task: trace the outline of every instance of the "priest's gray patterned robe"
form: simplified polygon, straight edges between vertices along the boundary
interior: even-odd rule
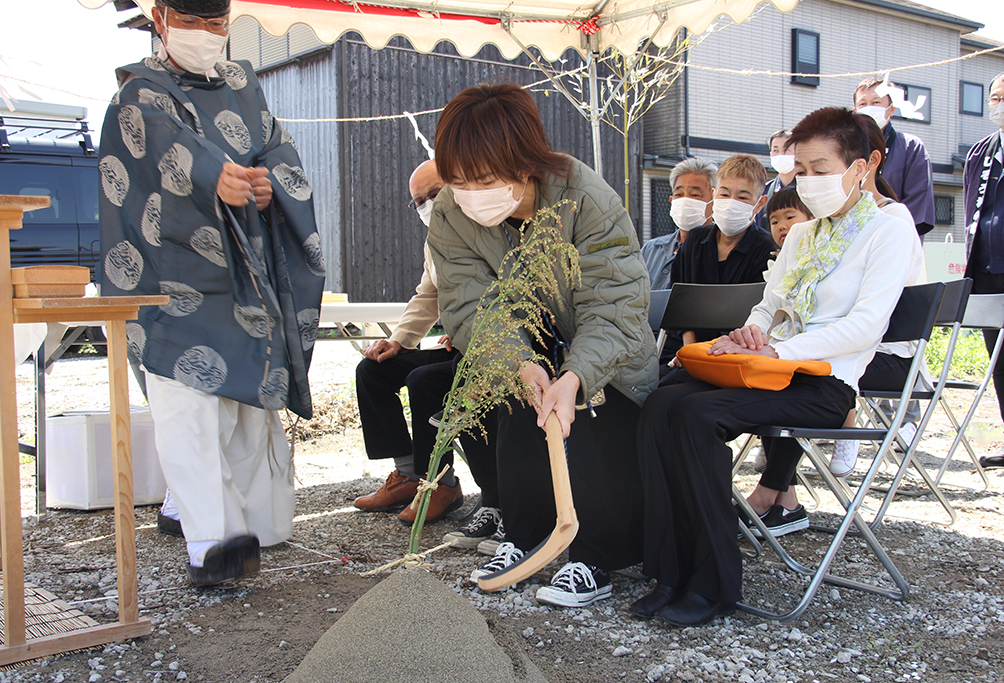
[[[141,309],[139,321],[128,325],[129,352],[152,373],[177,380],[196,389],[267,409],[287,408],[306,418],[312,413],[306,373],[316,335],[325,269],[309,185],[293,141],[271,115],[254,72],[247,62],[219,62],[215,68],[222,78],[200,78],[168,71],[159,59],[152,57],[116,71],[121,87],[105,117],[100,148],[101,197],[102,295],[168,294],[171,303]],[[228,207],[216,195],[217,178],[228,159],[242,166],[268,167],[274,193],[271,203],[259,214],[253,201],[246,207]]]

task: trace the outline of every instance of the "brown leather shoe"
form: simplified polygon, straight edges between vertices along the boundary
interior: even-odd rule
[[[409,504],[417,492],[419,482],[410,480],[402,475],[395,469],[388,476],[386,481],[378,490],[373,493],[359,497],[354,500],[354,507],[368,512],[385,511],[397,510],[403,505]]]
[[[450,487],[440,483],[437,489],[432,493],[426,517],[426,523],[436,522],[450,512],[462,506],[463,502],[463,493],[458,477],[455,486]],[[399,519],[405,526],[412,526],[417,515],[417,504],[414,508],[409,505],[399,514]]]

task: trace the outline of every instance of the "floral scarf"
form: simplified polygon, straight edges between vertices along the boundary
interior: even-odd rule
[[[810,319],[816,308],[815,288],[839,263],[848,247],[865,226],[880,212],[871,193],[863,190],[861,198],[845,215],[833,221],[829,218],[817,219],[802,238],[797,248],[796,263],[782,278],[774,293],[790,302],[793,315],[773,326],[769,335],[780,340],[786,340],[804,331],[806,322]]]

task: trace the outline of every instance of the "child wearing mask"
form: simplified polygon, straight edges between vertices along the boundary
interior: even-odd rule
[[[812,220],[813,216],[798,196],[797,191],[793,188],[787,188],[774,193],[768,201],[766,211],[772,236],[779,250],[774,252],[775,256],[783,245],[790,228],[795,224]]]

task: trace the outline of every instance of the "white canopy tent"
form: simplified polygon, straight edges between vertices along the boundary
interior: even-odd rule
[[[598,101],[595,60],[611,49],[629,56],[652,45],[664,47],[671,43],[682,26],[695,33],[703,33],[718,16],[728,16],[735,24],[744,21],[765,0],[381,0],[377,3],[364,0],[232,0],[232,19],[245,15],[253,17],[270,35],[282,36],[297,22],[310,26],[320,41],[333,44],[344,32],[357,31],[372,48],[382,49],[393,36],[404,36],[419,52],[431,52],[441,41],[451,42],[462,56],[473,57],[485,44],[493,44],[509,60],[524,51],[535,60],[531,47],[547,60],[558,60],[567,49],[574,49],[589,61],[589,117],[593,131],[594,165],[600,173],[599,123],[606,105]],[[799,0],[770,0],[780,11],[791,11]],[[134,0],[148,17],[155,0]],[[82,5],[95,9],[110,0],[78,0]],[[559,82],[555,87],[571,98]]]

